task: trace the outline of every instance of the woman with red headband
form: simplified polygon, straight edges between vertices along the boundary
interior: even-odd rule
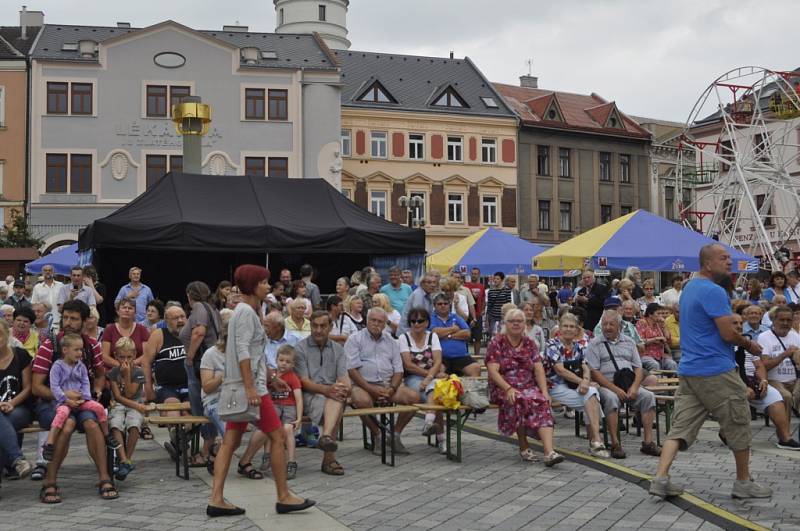
[[[228,325],[228,340],[225,353],[226,363],[238,363],[249,404],[260,407],[260,418],[256,423],[259,430],[268,437],[271,443],[271,467],[277,492],[276,511],[280,514],[304,510],[314,505],[314,501],[297,497],[288,490],[283,430],[267,388],[268,373],[264,353],[266,338],[260,314],[262,302],[269,291],[269,272],[265,267],[253,265],[242,265],[234,272],[234,280],[242,295],[242,300],[236,307]],[[243,433],[247,430],[247,422],[228,422],[222,444],[214,463],[214,479],[211,497],[206,511],[209,517],[240,515],[246,513],[244,509],[228,503],[224,500],[224,485],[234,451],[240,447]],[[244,454],[239,466],[240,471],[248,468],[253,469]],[[274,376],[269,380],[275,385],[281,385]],[[253,437],[259,436],[255,431]]]

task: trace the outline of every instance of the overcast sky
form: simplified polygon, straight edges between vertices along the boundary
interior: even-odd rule
[[[624,113],[685,122],[697,98],[716,77],[738,66],[755,65],[786,71],[800,66],[797,41],[798,0],[562,0],[556,1],[518,0],[351,0],[348,22],[353,49],[386,52],[446,56],[452,49],[458,57],[469,56],[491,81],[517,84],[519,75],[526,72],[529,58],[541,88],[583,93],[595,92],[609,100],[615,100]],[[255,31],[274,31],[275,20],[272,0],[27,0],[29,10],[44,10],[46,23],[114,25],[116,21],[127,21],[140,28],[169,18],[197,29],[217,29],[237,21]],[[18,24],[18,5],[12,0],[1,0],[0,5],[0,25]]]

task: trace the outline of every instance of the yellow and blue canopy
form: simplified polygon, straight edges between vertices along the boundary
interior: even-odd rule
[[[597,227],[549,249],[536,256],[533,270],[570,269],[580,269],[588,267],[605,270],[622,270],[634,265],[644,271],[699,271],[699,251],[704,245],[718,242],[693,230],[643,210],[638,210]],[[725,246],[731,254],[734,272],[757,272],[758,260],[733,248]]]
[[[478,267],[483,274],[491,274],[498,271],[508,274],[530,274],[532,270],[531,266],[533,257],[544,251],[542,247],[510,234],[493,228],[485,228],[427,257],[427,265],[444,273],[454,269],[458,270],[464,268],[468,271],[474,267]],[[544,272],[536,271],[541,276],[562,276],[562,271],[548,271]]]

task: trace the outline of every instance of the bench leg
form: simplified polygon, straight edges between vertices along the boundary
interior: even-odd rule
[[[453,425],[452,423],[451,414],[450,410],[446,410],[445,414],[446,434],[446,457],[448,460],[452,460],[452,438],[451,434]]]
[[[660,436],[660,424],[659,419],[660,413],[658,403],[656,403],[655,414],[655,422],[656,440],[657,446],[661,447]]]
[[[344,422],[344,418],[343,415],[340,419],[338,437],[339,441],[343,441]]]
[[[395,454],[393,440],[394,435],[395,431],[395,422],[394,413],[389,413],[389,418],[388,422],[390,442],[390,466],[393,467],[395,466]],[[386,438],[384,435],[384,446]]]
[[[189,480],[189,460],[190,446],[188,438],[188,434],[184,425],[178,425],[177,435],[178,433],[178,442],[180,447],[179,452],[184,471],[183,479]]]
[[[581,432],[580,425],[582,414],[582,412],[578,410],[575,410],[575,436],[579,438]]]
[[[361,418],[362,428],[362,440],[364,449],[369,450],[373,449],[372,448],[372,444],[374,444],[374,441],[371,445],[368,441],[367,436],[367,432],[368,432],[366,424],[363,418]]]

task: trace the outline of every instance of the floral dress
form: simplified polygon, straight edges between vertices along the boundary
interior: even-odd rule
[[[499,334],[490,341],[487,351],[486,362],[499,364],[499,373],[507,383],[517,389],[518,393],[514,404],[509,404],[506,400],[506,396],[502,389],[489,380],[490,401],[499,407],[498,428],[503,435],[509,436],[516,432],[519,427],[525,427],[528,435],[538,438],[538,429],[545,427],[553,427],[554,423],[549,404],[535,381],[534,366],[542,361],[534,341],[527,336],[523,336],[521,344],[516,349],[512,346],[504,334]]]

